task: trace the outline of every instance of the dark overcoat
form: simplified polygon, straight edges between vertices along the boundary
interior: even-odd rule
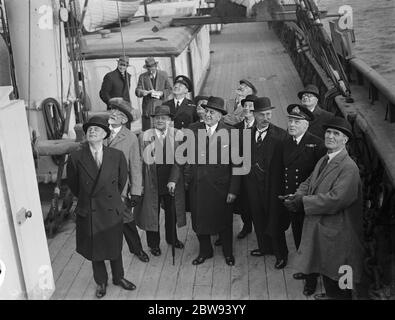
[[[108,73],[104,76],[101,88],[99,95],[103,102],[109,107],[108,103],[109,99],[117,97],[121,97],[126,101],[130,102],[130,95],[129,91],[130,87],[130,79],[131,75],[126,72],[126,78],[124,79],[118,69],[116,69]]]
[[[323,125],[329,122],[334,116],[334,114],[323,109],[317,105],[313,111],[314,119],[313,121],[309,123],[309,125],[308,132],[322,139],[325,139],[325,131],[323,127]]]
[[[121,253],[123,240],[123,213],[125,207],[121,197],[122,192],[127,180],[127,166],[125,158],[121,151],[111,148],[103,146],[103,158],[101,167],[99,171],[88,144],[85,144],[81,149],[72,153],[69,157],[67,165],[67,183],[71,191],[78,199],[77,205],[75,210],[76,216],[76,251],[87,259],[92,261],[113,260],[118,258]]]
[[[232,140],[221,142],[221,139],[216,139],[214,135],[202,142],[203,150],[200,150],[198,140],[198,130],[206,131],[204,122],[195,122],[188,127],[192,131],[195,138],[195,159],[194,163],[188,162],[184,171],[189,188],[192,223],[193,230],[198,234],[217,234],[230,227],[233,221],[232,213],[233,205],[226,203],[228,193],[237,195],[239,190],[240,180],[240,176],[234,174],[232,169],[235,167],[232,162],[231,153]],[[230,138],[230,131],[231,127],[220,122],[217,127],[216,134],[220,135],[220,129],[222,133],[227,132]],[[210,149],[217,152],[217,160],[213,164],[209,164],[209,158],[208,154]],[[203,159],[207,155],[207,161],[203,164],[197,163],[200,155]],[[226,153],[229,160],[228,163],[222,163],[225,158]]]
[[[361,182],[358,167],[348,154],[346,149],[344,149],[330,161],[318,176],[318,172],[324,157],[319,160],[309,178],[298,187],[297,194],[304,194],[303,201],[305,215],[301,243],[298,251],[291,262],[295,269],[306,274],[313,273],[320,273],[334,280],[339,280],[339,268],[344,265],[351,266],[353,273],[353,279],[357,284],[360,280],[362,274],[363,254],[364,250],[362,245],[363,199]]]
[[[170,111],[174,116],[173,120],[174,122],[174,127],[178,129],[188,128],[190,124],[199,120],[200,119],[197,113],[196,107],[192,101],[186,98],[184,98],[180,106],[176,109],[175,102],[174,104],[174,99],[169,100],[163,103],[170,107]]]

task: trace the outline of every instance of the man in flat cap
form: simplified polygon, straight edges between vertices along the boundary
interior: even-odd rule
[[[313,113],[314,117],[314,120],[310,122],[309,126],[308,131],[314,135],[320,137],[318,138],[324,139],[325,132],[323,128],[324,124],[331,120],[334,115],[330,112],[323,109],[319,106],[319,102],[320,96],[318,88],[314,85],[308,84],[303,90],[298,93],[298,97],[301,101],[301,104],[309,109],[309,111]]]
[[[228,113],[223,117],[223,122],[229,125],[234,125],[242,121],[243,121],[243,108],[240,102],[249,95],[257,95],[257,89],[249,80],[245,79],[241,79],[239,82],[239,86],[236,90],[236,95],[235,99],[229,100],[227,104],[226,109]]]
[[[158,62],[152,57],[147,57],[143,67],[148,70],[139,76],[138,83],[135,91],[136,97],[143,98],[142,105],[142,130],[144,131],[151,128],[151,114],[153,113],[156,106],[160,106],[168,97],[172,91],[172,87],[168,75],[165,71],[158,70]]]
[[[267,255],[275,255],[276,259],[275,268],[280,269],[285,267],[287,263],[287,248],[285,238],[285,231],[289,224],[289,220],[284,210],[281,210],[281,203],[278,197],[282,192],[283,188],[283,184],[279,177],[283,176],[282,153],[282,142],[278,133],[269,127],[273,125],[268,121],[267,112],[274,108],[271,104],[270,99],[266,97],[259,97],[254,102],[254,110],[255,124],[252,129],[251,146],[251,169],[249,173],[242,177],[242,185],[245,187],[248,198],[252,220],[258,243],[258,248],[251,251],[250,254],[257,257]]]
[[[182,249],[185,245],[178,239],[175,223],[179,227],[186,226],[184,180],[182,168],[174,157],[174,152],[182,141],[182,132],[170,125],[173,116],[168,105],[163,105],[155,108],[153,115],[152,113],[154,127],[145,131],[139,136],[141,152],[143,159],[143,185],[144,193],[142,202],[135,207],[136,222],[139,227],[146,231],[147,241],[151,254],[155,256],[161,255],[160,242],[160,226],[159,222],[160,204],[162,202],[164,206],[165,222],[165,239],[168,244],[174,244],[175,248]],[[148,161],[151,155],[154,155],[152,161]]]
[[[70,154],[67,165],[67,183],[71,191],[79,199],[75,208],[76,220],[76,251],[88,260],[92,261],[94,279],[97,284],[96,295],[99,299],[106,294],[108,276],[104,260],[110,260],[113,283],[127,290],[134,290],[136,286],[124,278],[124,272],[122,260],[123,228],[123,213],[126,208],[121,196],[127,181],[127,164],[123,152],[103,145],[103,141],[110,136],[110,130],[107,121],[101,117],[95,116],[82,126],[88,142],[80,149]]]
[[[362,187],[358,167],[348,154],[346,144],[352,136],[351,126],[344,118],[334,117],[324,125],[327,154],[318,161],[312,173],[298,188],[296,193],[285,198],[284,205],[292,212],[298,212],[304,210],[305,214],[301,242],[292,264],[294,268],[305,274],[321,273],[326,293],[314,295],[316,299],[352,299],[351,288],[362,279],[363,248],[361,238],[362,234],[363,210],[363,202]],[[339,278],[343,275],[340,268],[347,267],[352,270],[352,279],[348,273],[347,286],[340,286]]]
[[[288,132],[290,136],[284,141],[283,152],[284,178],[284,194],[291,194],[295,193],[301,182],[305,181],[309,176],[313,170],[317,162],[326,152],[324,141],[308,132],[309,123],[314,120],[314,115],[304,106],[297,104],[292,104],[287,107],[288,117]],[[290,213],[290,217],[294,241],[297,250],[301,240],[304,216],[304,211],[294,213]],[[306,279],[303,293],[308,296],[315,292],[318,274],[306,275],[299,273],[295,273],[294,278],[299,280]]]
[[[142,262],[149,262],[149,257],[143,250],[139,234],[134,220],[133,209],[141,200],[142,190],[142,162],[140,154],[140,150],[137,136],[125,126],[134,119],[127,105],[122,102],[110,102],[111,114],[108,121],[111,132],[110,137],[106,140],[104,144],[111,147],[119,150],[123,152],[127,161],[128,171],[128,180],[123,191],[122,196],[126,206],[124,213],[124,218],[123,233],[131,253],[135,254]]]
[[[190,79],[183,75],[179,75],[174,79],[173,95],[173,99],[164,102],[164,104],[169,106],[171,112],[174,116],[174,127],[178,129],[188,128],[189,125],[194,122],[199,120],[196,105],[191,100],[187,98],[187,94],[192,90],[193,85]]]
[[[117,62],[118,64],[116,69],[108,73],[104,76],[101,88],[99,95],[103,102],[107,105],[107,109],[109,110],[109,100],[112,98],[121,98],[126,101],[130,103],[130,95],[129,91],[130,87],[130,79],[131,75],[127,72],[127,68],[129,65],[129,56],[121,56]]]

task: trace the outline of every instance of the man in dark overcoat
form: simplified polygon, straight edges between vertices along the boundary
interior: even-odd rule
[[[292,212],[298,212],[304,210],[305,216],[300,247],[292,262],[293,267],[305,274],[318,273],[322,275],[325,294],[316,294],[315,298],[319,300],[338,299],[352,299],[351,289],[361,281],[364,249],[362,244],[363,202],[362,186],[358,167],[348,154],[346,144],[352,136],[351,126],[345,119],[338,117],[333,117],[331,121],[325,124],[325,143],[328,153],[318,161],[311,175],[300,185],[295,194],[288,197],[284,200],[284,205]],[[346,283],[339,281],[341,276],[347,277]],[[342,275],[345,269],[347,274]]]
[[[190,79],[183,75],[179,75],[174,79],[173,95],[173,99],[163,102],[170,107],[170,111],[174,116],[173,120],[174,122],[174,128],[179,129],[187,128],[192,123],[200,119],[198,115],[196,106],[193,101],[187,98],[188,92],[191,92],[193,85]]]
[[[268,114],[274,109],[269,98],[262,97],[255,100],[254,105],[254,109],[255,125],[252,130],[251,143],[251,169],[249,173],[242,178],[245,186],[249,201],[252,219],[258,243],[258,248],[251,251],[251,256],[262,256],[268,254],[274,254],[276,258],[275,268],[284,268],[287,263],[287,249],[285,237],[285,231],[289,224],[289,220],[285,212],[281,207],[281,203],[278,197],[281,193],[283,189],[282,178],[284,169],[282,163],[282,141],[279,137],[287,133],[280,134],[276,131],[283,130],[270,124]]]
[[[308,84],[302,91],[298,92],[298,97],[300,100],[302,105],[308,108],[310,112],[312,112],[314,116],[314,120],[310,122],[308,130],[310,133],[322,139],[324,139],[325,132],[323,128],[323,125],[331,120],[334,115],[330,112],[323,109],[319,106],[319,102],[320,96],[318,88],[314,85]]]
[[[284,180],[284,194],[291,194],[295,193],[301,182],[305,181],[309,176],[313,170],[317,162],[326,152],[324,141],[308,132],[309,122],[314,121],[314,115],[304,106],[297,104],[292,104],[287,107],[288,117],[288,132],[290,136],[285,140],[283,150]],[[293,236],[296,249],[298,249],[301,240],[304,216],[304,211],[290,214]],[[306,279],[305,285],[303,293],[308,296],[314,293],[316,289],[317,279],[318,274],[306,275],[300,273],[296,273],[292,276],[297,280]]]
[[[125,158],[121,151],[103,146],[103,141],[111,134],[107,122],[104,118],[95,116],[82,126],[88,142],[79,150],[72,153],[68,159],[67,168],[67,183],[71,191],[78,199],[77,205],[75,209],[76,217],[76,251],[92,262],[94,279],[97,284],[96,296],[101,299],[106,293],[108,277],[104,260],[110,260],[113,283],[127,290],[134,290],[136,286],[124,278],[124,273],[121,254],[123,239],[123,214],[125,207],[121,195],[127,180],[127,166]]]
[[[209,97],[207,104],[201,105],[207,110],[204,122],[193,123],[189,128],[193,132],[195,155],[194,160],[188,162],[184,171],[190,194],[190,200],[192,223],[192,227],[197,235],[200,245],[198,257],[191,262],[195,265],[201,264],[207,259],[213,257],[213,248],[211,242],[210,235],[219,234],[222,244],[226,263],[231,266],[235,263],[232,247],[232,236],[233,208],[232,203],[235,199],[238,192],[241,177],[235,174],[231,154],[232,141],[230,135],[230,127],[220,122],[222,115],[226,113],[223,99],[218,97]],[[217,158],[212,158],[215,153]]]
[[[158,62],[152,57],[147,57],[143,66],[147,71],[141,74],[139,77],[135,93],[137,97],[142,98],[142,131],[148,130],[151,126],[151,115],[156,107],[162,105],[163,102],[166,101],[171,93],[172,89],[168,74],[163,70],[158,70]]]
[[[133,208],[141,201],[142,189],[142,163],[139,144],[137,136],[125,126],[134,120],[134,119],[128,104],[117,102],[110,102],[111,114],[108,121],[111,133],[109,138],[105,140],[104,144],[111,147],[119,150],[123,152],[125,156],[128,168],[128,180],[122,193],[122,197],[126,206],[124,213],[124,236],[129,248],[129,251],[134,254],[143,262],[148,262],[149,258],[142,247],[141,240],[136,226],[133,212]]]

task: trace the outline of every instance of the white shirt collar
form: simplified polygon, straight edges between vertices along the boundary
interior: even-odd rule
[[[163,132],[155,128],[155,132],[158,138],[161,138],[167,135],[167,129]]]
[[[210,133],[213,134],[216,129],[218,125],[218,121],[217,123],[210,127],[206,124],[205,127],[206,125],[206,131],[210,130]]]
[[[244,127],[246,128],[251,128],[253,125],[255,121],[255,118],[253,118],[251,122],[248,123],[245,119],[244,122]],[[247,127],[246,126],[247,124]]]
[[[337,155],[345,148],[343,148],[335,152],[329,153],[327,153],[328,157],[329,157],[328,162],[328,163]]]
[[[120,126],[116,128],[115,128],[110,125],[110,130],[114,131],[114,136],[115,136],[119,133],[122,128],[122,126]]]
[[[175,97],[174,100],[175,106],[177,106],[177,102],[179,102],[179,105],[181,105],[183,101],[185,98],[186,97],[183,98],[179,100],[178,101]]]
[[[93,158],[95,158],[95,152],[98,151],[98,155],[99,159],[102,159],[103,153],[103,147],[102,143],[98,150],[93,149],[91,145],[89,143],[89,147],[92,154]]]
[[[297,145],[298,145],[305,134],[305,132],[297,138],[294,138],[293,136],[293,140],[296,140]]]

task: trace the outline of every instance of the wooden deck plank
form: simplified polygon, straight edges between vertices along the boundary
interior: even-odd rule
[[[70,220],[68,220],[61,228],[56,235],[49,244],[48,247],[49,252],[52,264],[54,262],[57,256],[70,237],[71,237],[75,229],[75,225],[74,221]]]
[[[65,295],[65,300],[79,300],[83,299],[84,294],[86,291],[88,287],[89,283],[93,278],[92,267],[92,263],[89,261],[85,259],[68,292],[66,296]]]

